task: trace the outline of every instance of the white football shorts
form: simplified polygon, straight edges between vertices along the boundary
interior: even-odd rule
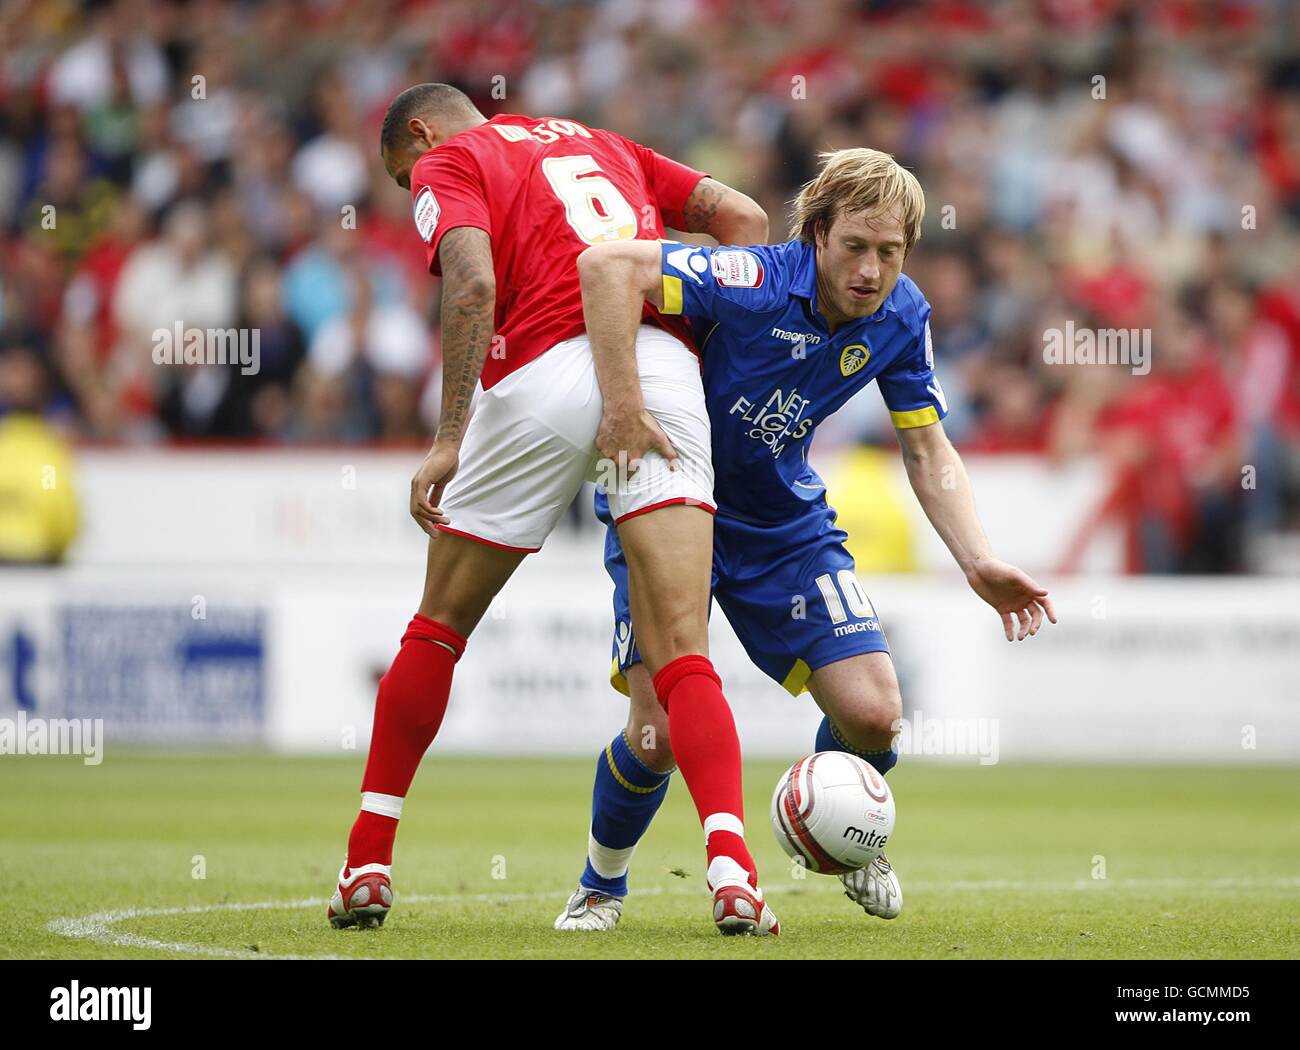
[[[639,465],[610,463],[599,456],[594,443],[604,408],[587,335],[561,342],[480,394],[461,447],[459,471],[442,495],[441,507],[451,520],[439,529],[504,549],[537,552],[586,481],[605,482],[615,522],[676,502],[714,511],[710,428],[697,356],[676,337],[659,328],[641,324],[638,330],[637,359],[646,407],[661,425],[681,460],[681,469],[673,472],[660,454],[651,451]]]

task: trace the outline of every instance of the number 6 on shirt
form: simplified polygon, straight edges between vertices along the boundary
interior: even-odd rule
[[[636,216],[631,206],[600,169],[591,155],[584,155],[544,158],[541,165],[543,173],[565,208],[567,221],[580,239],[589,244],[636,238]]]

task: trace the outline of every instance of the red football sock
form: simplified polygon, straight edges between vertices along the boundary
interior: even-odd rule
[[[757,885],[756,865],[738,829],[743,821],[743,798],[740,745],[732,713],[723,693],[720,679],[708,657],[691,653],[668,663],[653,677],[656,695],[669,716],[669,731],[674,757],[690,792],[707,835],[706,847],[709,864],[718,856],[729,857],[746,870],[752,885]],[[720,815],[732,815],[735,823]]]
[[[423,756],[436,735],[446,711],[455,663],[463,652],[467,640],[451,629],[417,613],[402,637],[401,648],[379,686],[367,765],[361,787],[361,791],[404,799]],[[393,816],[362,809],[352,830],[348,848],[348,866],[355,867],[370,863],[391,864],[392,849],[398,822]]]
[[[398,820],[362,809],[354,823],[349,837],[347,853],[349,869],[372,863],[391,865],[393,848]]]

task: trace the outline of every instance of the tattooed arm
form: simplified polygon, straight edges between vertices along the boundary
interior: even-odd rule
[[[696,186],[683,207],[688,232],[709,234],[722,245],[750,245],[767,243],[769,235],[769,220],[762,207],[745,195],[710,177],[705,177]]]
[[[496,290],[490,236],[482,229],[461,226],[446,233],[439,247],[439,259],[444,278],[441,313],[443,367],[443,390],[437,440],[460,445],[469,416],[470,403],[484,366],[494,327]]]
[[[443,388],[439,426],[433,446],[411,483],[410,513],[430,536],[435,525],[450,522],[438,505],[443,493],[458,469],[458,455],[470,414],[471,402],[483,368],[494,329],[496,290],[490,235],[476,227],[459,227],[446,232],[438,248],[439,261],[444,277],[441,314],[443,366]]]

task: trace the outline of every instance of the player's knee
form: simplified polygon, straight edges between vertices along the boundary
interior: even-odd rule
[[[901,717],[901,695],[896,681],[877,682],[847,703],[838,706],[832,718],[836,727],[853,748],[868,750],[881,750],[889,746],[897,731],[898,722]]]
[[[432,584],[426,587],[419,610],[421,614],[458,632],[467,639],[486,613],[494,596],[492,593],[475,593],[462,588],[440,588]]]
[[[450,602],[444,599],[436,599],[426,596],[419,608],[419,613],[436,622],[447,626],[467,637],[471,634],[484,614],[477,604]]]
[[[702,606],[696,595],[685,595],[660,603],[649,618],[651,621],[644,630],[638,620],[638,644],[643,652],[649,650],[658,655],[660,666],[688,653],[701,652],[707,644],[708,632],[707,603]]]
[[[524,555],[516,552],[500,551],[480,543],[440,531],[437,536],[430,539],[424,586],[419,613],[448,627],[466,638],[471,634]]]

